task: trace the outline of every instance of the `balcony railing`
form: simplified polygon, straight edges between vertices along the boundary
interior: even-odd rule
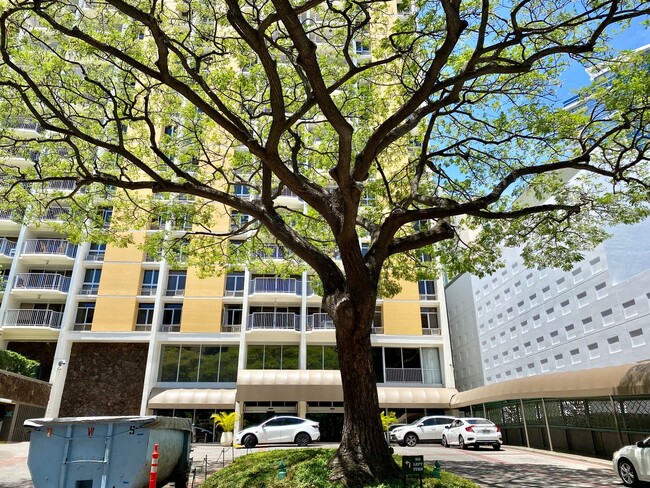
[[[62,321],[63,313],[51,310],[35,309],[8,309],[5,314],[5,318],[3,322],[4,327],[10,326],[27,327],[47,327],[60,330]]]
[[[52,208],[47,208],[45,213],[42,218],[42,220],[49,221],[57,221],[62,220],[62,216],[69,214],[70,210],[68,208],[56,207],[50,207]]]
[[[160,331],[163,332],[180,332],[180,325],[178,324],[162,324],[160,327]]]
[[[71,278],[58,273],[18,273],[15,278],[14,285],[15,289],[51,290],[53,291],[68,292]]]
[[[14,210],[0,210],[0,220],[10,220],[14,221],[16,220],[20,220],[21,216],[22,215],[18,212]]]
[[[422,334],[425,335],[437,335],[437,336],[441,335],[441,329],[439,328],[423,328],[422,330]]]
[[[39,133],[43,131],[43,129],[38,122],[38,121],[31,117],[27,116],[16,116],[8,119],[7,124],[10,128],[14,129],[25,130],[30,130]]]
[[[241,325],[222,325],[221,330],[224,333],[240,333],[241,331]]]
[[[320,330],[335,329],[335,325],[333,319],[326,313],[316,313],[308,315],[307,320],[307,330]]]
[[[419,383],[421,384],[426,382],[428,384],[440,384],[439,380],[434,382],[434,378],[440,378],[440,370],[418,368],[385,368],[385,382]]]
[[[143,284],[141,288],[140,295],[145,296],[151,296],[156,294],[157,288],[157,284]]]
[[[84,295],[97,295],[99,287],[99,283],[89,282],[87,283],[83,283],[80,289],[79,294]]]
[[[294,278],[261,277],[260,277],[251,280],[250,289],[250,294],[261,293],[277,293],[296,294],[300,295],[301,291],[301,281]]]
[[[255,312],[249,315],[247,330],[271,329],[274,330],[299,330],[300,324],[300,315],[290,312],[280,312],[276,313],[272,312]]]
[[[67,256],[74,259],[76,256],[78,246],[64,239],[26,239],[22,254],[41,254]]]
[[[2,254],[9,257],[13,257],[15,253],[16,243],[7,239],[3,237],[4,238],[0,238],[0,254]]]
[[[104,261],[105,255],[105,250],[104,250],[93,249],[89,250],[87,255],[85,259],[87,261]]]
[[[147,332],[151,331],[152,326],[150,325],[152,324],[136,324],[135,327],[135,331]]]

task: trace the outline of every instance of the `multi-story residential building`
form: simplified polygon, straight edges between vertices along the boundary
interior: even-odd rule
[[[322,299],[311,289],[308,272],[288,277],[268,276],[249,269],[199,279],[193,268],[172,269],[165,259],[150,256],[135,245],[124,248],[89,243],[73,244],[49,225],[65,208],[50,211],[38,225],[26,225],[16,215],[0,214],[0,256],[5,284],[0,311],[0,346],[41,362],[40,378],[53,384],[47,416],[144,414],[154,413],[191,417],[196,424],[208,425],[210,415],[217,410],[237,410],[246,422],[255,422],[274,413],[292,413],[320,420],[323,439],[336,439],[340,433],[343,400],[336,351],[334,323],[320,307]],[[405,284],[399,296],[378,300],[372,338],[380,405],[406,419],[447,410],[454,386],[445,300],[440,280]],[[136,244],[162,225],[172,229],[172,223],[154,222],[151,230],[132,230]],[[284,204],[302,210],[304,203],[289,193]],[[283,260],[282,248],[271,249],[265,259]],[[226,215],[216,222],[216,229],[227,230],[231,224]],[[105,222],[110,225],[110,209],[106,209]]]

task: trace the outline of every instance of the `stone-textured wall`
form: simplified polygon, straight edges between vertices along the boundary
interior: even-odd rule
[[[46,407],[49,399],[51,384],[6,371],[0,369],[0,398],[6,398],[15,403],[23,403],[34,406],[42,407]]]
[[[74,343],[72,349],[59,415],[60,417],[77,416],[126,415],[139,415],[148,349],[147,344],[109,343],[98,344],[92,343]]]
[[[40,364],[38,379],[45,381],[49,381],[53,363],[53,359],[55,354],[56,344],[55,342],[9,342],[7,346],[8,350],[18,353],[32,360],[38,361]]]

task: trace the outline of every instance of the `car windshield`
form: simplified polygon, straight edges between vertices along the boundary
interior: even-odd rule
[[[410,425],[416,425],[421,422],[426,418],[424,416],[423,418],[419,418],[411,423]]]
[[[491,421],[483,419],[471,419],[467,420],[467,423],[474,425],[493,425],[493,423]]]

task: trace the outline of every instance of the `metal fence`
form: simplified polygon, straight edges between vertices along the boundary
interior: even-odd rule
[[[469,406],[461,409],[466,416],[479,416],[488,418],[501,427],[504,443],[512,445],[520,445],[535,448],[608,458],[623,445],[632,444],[650,435],[650,396],[640,397],[609,397],[566,399],[534,399],[501,401]]]

